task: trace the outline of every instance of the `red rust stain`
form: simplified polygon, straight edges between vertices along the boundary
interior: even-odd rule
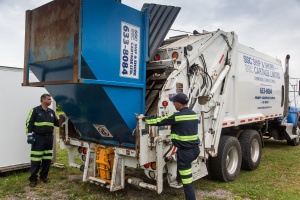
[[[33,47],[34,53],[35,62],[40,61],[51,60],[65,57],[72,56],[72,45],[73,45],[73,52],[75,48],[78,48],[78,39],[74,36],[78,37],[78,33],[79,29],[78,25],[79,15],[79,3],[76,2],[76,0],[56,0],[42,6],[32,11],[31,26],[31,42],[30,46]],[[70,42],[74,41],[73,42],[73,44],[70,46]],[[77,43],[74,44],[75,40]]]

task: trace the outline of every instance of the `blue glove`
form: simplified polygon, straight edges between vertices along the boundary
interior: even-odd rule
[[[27,138],[27,143],[29,144],[33,144],[35,142],[35,138],[33,137],[32,133],[28,133]]]

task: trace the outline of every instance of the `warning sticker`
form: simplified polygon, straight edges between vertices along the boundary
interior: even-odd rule
[[[93,125],[102,137],[113,137],[113,136],[109,131],[104,125],[100,125],[94,124]]]

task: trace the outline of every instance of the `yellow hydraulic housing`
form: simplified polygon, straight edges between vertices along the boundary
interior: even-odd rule
[[[97,169],[99,177],[94,177],[104,181],[105,181],[109,183],[111,182],[112,168],[113,170],[114,160],[114,150],[111,148],[103,149],[105,148],[99,147],[95,147],[96,157],[96,161]]]

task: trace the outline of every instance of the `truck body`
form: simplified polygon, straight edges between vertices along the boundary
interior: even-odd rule
[[[198,133],[200,140],[200,155],[192,164],[192,168],[194,181],[208,175],[213,179],[227,182],[235,180],[239,176],[240,169],[253,170],[259,166],[260,162],[264,136],[270,136],[276,139],[287,139],[291,145],[299,145],[299,133],[297,125],[298,109],[288,114],[285,96],[286,88],[285,83],[287,74],[283,73],[281,61],[238,43],[237,33],[219,30],[188,35],[182,35],[162,41],[166,33],[166,27],[170,27],[179,11],[178,7],[146,4],[140,12],[112,0],[107,0],[105,4],[82,0],[56,0],[26,13],[24,86],[44,86],[67,115],[60,117],[60,134],[61,148],[69,148],[69,165],[83,170],[83,181],[89,181],[106,187],[113,191],[125,188],[125,182],[162,193],[163,187],[163,176],[166,175],[168,184],[175,187],[177,167],[175,152],[177,148],[172,145],[169,126],[152,127],[144,123],[140,114],[163,116],[176,110],[168,98],[179,92],[184,92],[190,98],[188,106],[198,114]],[[156,181],[155,185],[133,176],[124,176],[127,168],[143,170],[147,177]],[[30,82],[26,74],[30,68],[35,74],[40,82]],[[81,155],[82,164],[75,163],[76,155]],[[66,30],[59,29],[63,23]],[[166,20],[168,24],[162,25]]]

